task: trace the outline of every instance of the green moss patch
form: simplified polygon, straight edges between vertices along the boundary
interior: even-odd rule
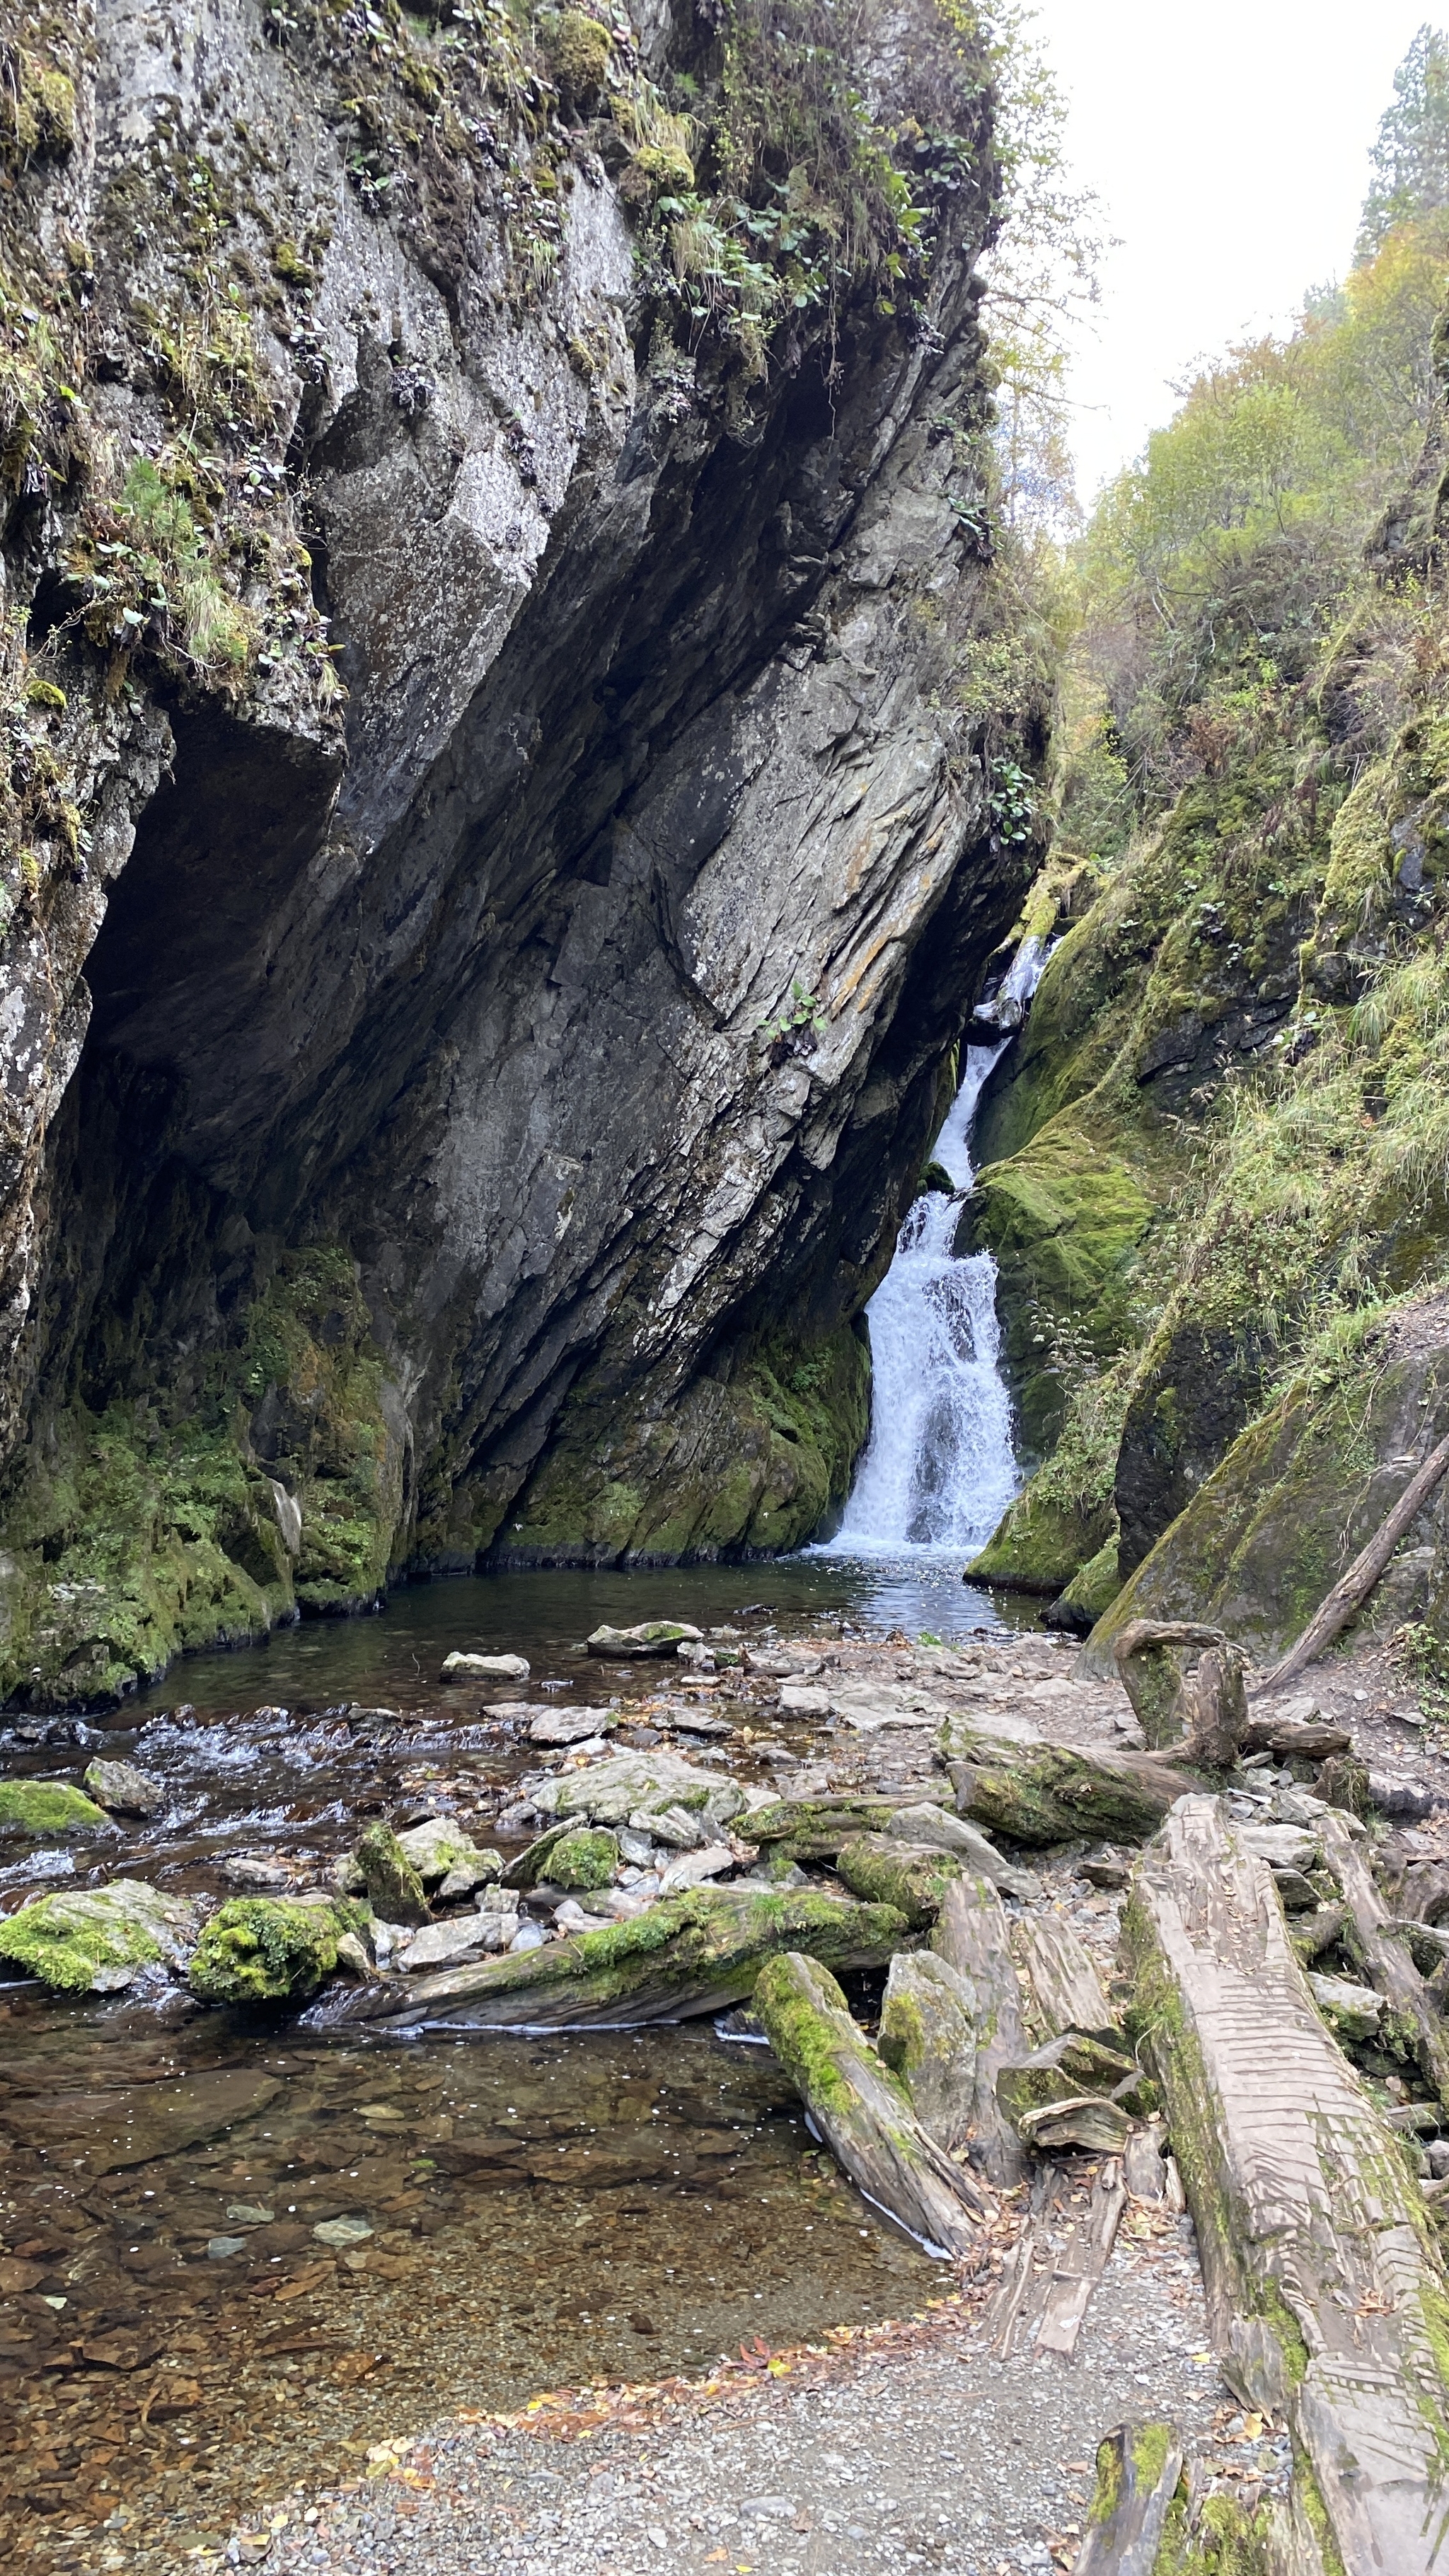
[[[304,2002],[336,1967],[339,1932],[349,1927],[331,1907],[262,1897],[228,1900],[207,1923],[190,1966],[189,1983],[200,2001],[216,2006],[252,2006]]]
[[[0,1833],[38,1838],[54,1837],[111,1827],[111,1820],[106,1812],[81,1791],[65,1784],[47,1781],[0,1780]]]
[[[137,1970],[154,1966],[178,1967],[196,1929],[194,1911],[186,1900],[168,1896],[142,1882],[119,1880],[102,1889],[65,1891],[35,1899],[0,1921],[0,1956],[60,1992],[116,1991],[131,1983]]]
[[[620,1860],[620,1848],[617,1837],[606,1829],[583,1829],[564,1834],[554,1844],[547,1861],[550,1881],[567,1889],[585,1891],[612,1885]]]

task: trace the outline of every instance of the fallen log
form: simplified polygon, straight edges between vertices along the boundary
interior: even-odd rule
[[[1020,1746],[980,1734],[959,1717],[951,1717],[941,1731],[940,1754],[952,1784],[958,1810],[980,1826],[1026,1844],[1042,1846],[1078,1838],[1140,1842],[1157,1830],[1173,1801],[1196,1784],[1166,1763],[1147,1757],[1097,1755],[1044,1742]]]
[[[975,2081],[977,1996],[969,1980],[932,1951],[898,1952],[891,1962],[879,2023],[877,2052],[906,2089],[918,2120],[939,2146],[951,2155],[963,2144],[970,2130]]]
[[[1069,2358],[1073,2355],[1093,2290],[1100,2283],[1111,2255],[1128,2197],[1120,2163],[1110,2157],[1099,2170],[1094,2186],[1085,2233],[1072,2235],[1055,2260],[1035,2338],[1036,2349]]]
[[[1352,1751],[1352,1736],[1348,1729],[1323,1720],[1285,1720],[1268,1714],[1250,1715],[1242,1739],[1241,1752],[1270,1750],[1284,1759],[1298,1756],[1314,1763]]]
[[[908,1934],[904,1916],[885,1906],[852,1904],[807,1890],[780,1892],[740,1889],[696,1890],[659,1902],[634,1919],[517,1955],[508,1954],[327,1998],[323,2011],[329,2024],[386,2018],[401,2024],[453,2022],[461,2026],[522,2029],[636,2026],[718,2012],[750,1996],[763,1963],[783,1951],[808,1951],[830,1967],[846,1970],[886,1963]]]
[[[866,2196],[920,2239],[955,2256],[971,2252],[983,2220],[994,2214],[994,2203],[976,2180],[941,2149],[917,2117],[904,2086],[890,2072],[852,2018],[839,1985],[817,1960],[786,1952],[763,1966],[754,1990],[754,2011],[785,2071],[846,2174]]]
[[[1341,1818],[1330,1810],[1319,1822],[1319,1839],[1325,1865],[1338,1883],[1351,1918],[1351,1938],[1374,1989],[1387,2002],[1407,2038],[1424,2079],[1442,2103],[1449,2107],[1449,2042],[1406,1943],[1388,1933],[1389,1912],[1374,1883],[1364,1854]]]
[[[772,1846],[795,1861],[833,1859],[845,1841],[865,1833],[886,1832],[896,1810],[907,1802],[904,1798],[875,1795],[852,1796],[827,1794],[811,1799],[781,1799],[751,1812],[741,1823],[747,1823],[749,1840],[758,1846]]]
[[[1315,2011],[1265,1864],[1246,1851],[1215,1798],[1184,1799],[1140,1862],[1123,1925],[1136,1974],[1136,2002],[1201,2246],[1211,2332],[1226,2378],[1244,2403],[1282,2410],[1293,2436],[1298,2523],[1315,2529],[1321,2547],[1304,2565],[1339,2565],[1350,2576],[1447,2576],[1449,2552],[1441,2466],[1449,2440],[1449,2358],[1441,2325],[1447,2288],[1422,2202],[1397,2144]]]
[[[997,1893],[986,1880],[963,1875],[946,1889],[929,1946],[968,1982],[976,1994],[976,2058],[971,2114],[972,2150],[992,2184],[1012,2188],[1025,2172],[1025,2156],[1014,2129],[1003,2116],[996,2097],[996,2078],[1001,2066],[1027,2056],[1028,2042],[1022,2018],[1020,1989],[1008,1942],[1006,1917]]]
[[[938,1848],[916,1847],[888,1835],[862,1834],[843,1842],[836,1858],[836,1873],[844,1885],[859,1897],[894,1907],[915,1930],[934,1922],[946,1888],[962,1875],[962,1860]]]
[[[1178,2429],[1168,2422],[1146,2421],[1117,2427],[1102,2440],[1096,2455],[1096,2486],[1083,2541],[1075,2562],[1075,2576],[1155,2576],[1184,2465],[1184,2444]]]
[[[1014,1957],[1029,1989],[1044,2036],[1051,2040],[1070,2029],[1102,2036],[1115,2028],[1094,1962],[1078,1937],[1054,1916],[1026,1915],[1011,1927]]]
[[[1319,1656],[1366,1601],[1388,1564],[1397,1545],[1449,1469],[1449,1439],[1445,1437],[1428,1456],[1366,1546],[1331,1591],[1300,1636],[1277,1663],[1255,1680],[1254,1696],[1279,1688]]]

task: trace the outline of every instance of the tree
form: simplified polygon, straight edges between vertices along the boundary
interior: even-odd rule
[[[1355,258],[1361,262],[1374,256],[1395,224],[1449,206],[1449,44],[1442,33],[1426,23],[1419,29],[1394,77],[1394,101],[1384,114],[1371,156],[1373,176],[1363,210]]]

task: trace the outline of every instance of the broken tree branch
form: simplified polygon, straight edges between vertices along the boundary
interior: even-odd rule
[[[1386,1568],[1396,1546],[1449,1469],[1449,1440],[1447,1436],[1430,1454],[1366,1546],[1324,1600],[1295,1644],[1254,1685],[1254,1696],[1279,1687],[1317,1658],[1364,1603]]]

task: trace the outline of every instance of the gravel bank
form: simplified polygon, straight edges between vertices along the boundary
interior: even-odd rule
[[[1186,2225],[1141,2216],[1142,2241],[1123,2236],[1090,2310],[1075,2363],[1027,2354],[1002,2361],[984,2348],[980,2310],[956,2307],[894,2332],[866,2331],[849,2350],[758,2381],[609,2400],[604,2421],[572,2440],[512,2422],[443,2420],[378,2477],[287,2502],[229,2545],[231,2563],[318,2576],[474,2576],[644,2576],[657,2569],[759,2571],[759,2576],[848,2576],[886,2568],[937,2567],[975,2576],[1043,2576],[1070,2563],[1097,2438],[1124,2415],[1164,2410],[1234,2477],[1273,2472],[1273,2437],[1248,2447],[1208,2352],[1201,2279]]]

